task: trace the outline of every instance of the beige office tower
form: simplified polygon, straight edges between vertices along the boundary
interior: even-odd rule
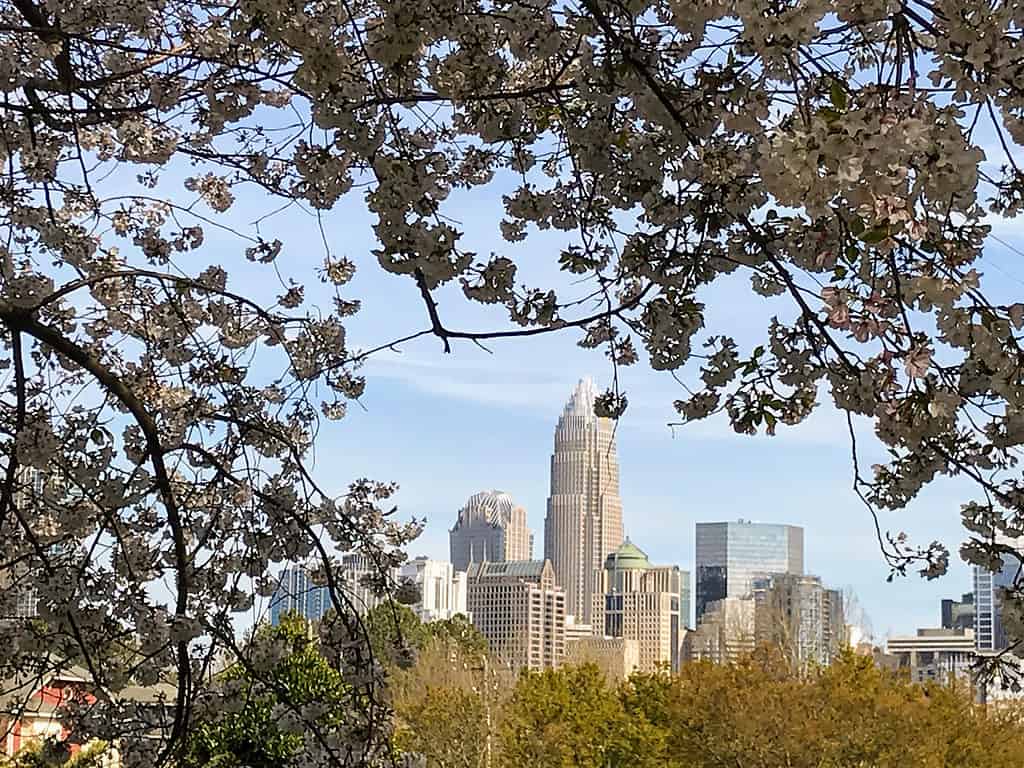
[[[497,562],[470,563],[467,574],[467,605],[473,623],[485,638],[492,653],[514,670],[525,669],[535,670],[560,667],[565,654],[565,593],[556,586],[553,569],[549,561],[507,561]]]
[[[566,592],[566,610],[582,624],[590,624],[595,581],[606,557],[622,544],[623,538],[618,462],[614,438],[614,424],[610,419],[596,417],[594,413],[595,387],[589,379],[579,381],[556,426],[551,464],[551,485],[546,514],[544,556],[551,561],[557,582]]]
[[[628,540],[608,557],[599,576],[597,593],[594,597],[593,620],[598,633],[607,637],[624,638],[636,641],[638,645],[637,669],[652,673],[662,668],[678,671],[682,641],[680,609],[683,574],[677,566],[653,566],[645,553]]]

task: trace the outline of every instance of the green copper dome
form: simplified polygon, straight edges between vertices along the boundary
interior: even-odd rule
[[[649,569],[653,567],[648,559],[646,554],[628,539],[614,552],[608,555],[605,564],[605,570],[626,570]]]

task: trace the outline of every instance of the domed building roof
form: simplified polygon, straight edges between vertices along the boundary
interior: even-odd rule
[[[460,510],[455,527],[456,529],[477,521],[484,521],[491,526],[498,527],[509,522],[516,506],[510,494],[499,490],[489,490],[475,494],[469,498],[465,506]]]
[[[605,562],[605,570],[644,570],[653,568],[646,554],[628,539],[614,552],[609,554]]]

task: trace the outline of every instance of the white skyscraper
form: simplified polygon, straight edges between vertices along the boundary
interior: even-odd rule
[[[594,415],[595,387],[589,379],[580,380],[556,426],[551,464],[551,485],[546,514],[544,558],[551,560],[557,584],[566,592],[566,612],[575,616],[580,623],[590,624],[595,581],[607,557],[623,543],[622,506],[619,491],[618,461],[614,438],[614,422]]]

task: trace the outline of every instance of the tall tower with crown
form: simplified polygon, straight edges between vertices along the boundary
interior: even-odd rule
[[[551,465],[551,483],[545,521],[544,556],[551,561],[557,583],[566,592],[566,613],[575,616],[577,622],[590,624],[595,581],[607,557],[623,543],[622,506],[619,490],[619,472],[613,421],[594,415],[595,387],[588,378],[579,382],[565,407],[556,427]]]

